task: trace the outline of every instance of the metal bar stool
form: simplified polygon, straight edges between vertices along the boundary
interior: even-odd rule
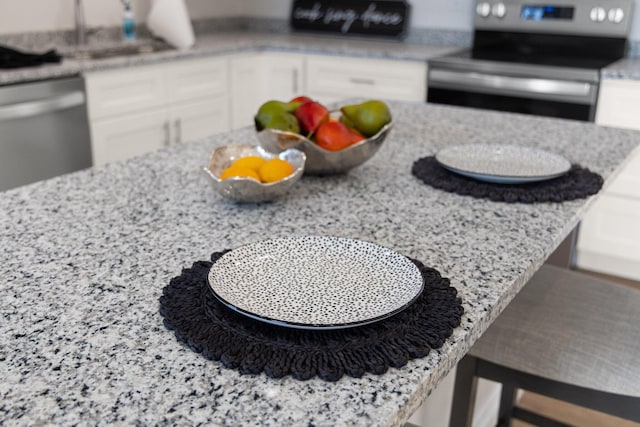
[[[470,426],[475,398],[475,382],[479,377],[502,383],[498,425],[508,426],[511,417],[542,426],[563,426],[567,425],[514,406],[517,389],[523,389],[631,420],[640,422],[640,291],[560,268],[546,265],[542,267],[458,365],[450,426]]]

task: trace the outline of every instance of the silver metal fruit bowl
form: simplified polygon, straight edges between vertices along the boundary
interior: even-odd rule
[[[224,197],[239,202],[250,202],[255,203],[269,201],[281,196],[287,192],[302,176],[305,168],[306,156],[303,152],[293,149],[287,149],[277,154],[271,153],[256,145],[224,145],[213,150],[208,165],[204,170],[210,177],[213,188]],[[219,178],[222,172],[236,160],[247,156],[260,156],[267,160],[278,157],[290,163],[294,168],[294,173],[283,179],[272,183],[263,183],[251,178],[234,177],[223,180]]]
[[[376,135],[338,151],[330,151],[322,148],[300,134],[272,129],[264,129],[256,133],[260,146],[271,153],[279,153],[292,148],[305,152],[307,159],[304,173],[316,175],[326,175],[343,173],[366,162],[378,151],[393,126],[393,121],[385,125]]]

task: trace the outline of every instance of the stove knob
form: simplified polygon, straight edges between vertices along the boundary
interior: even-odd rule
[[[482,17],[485,18],[489,16],[491,12],[491,5],[487,2],[480,2],[479,4],[478,2],[476,9],[476,13]]]
[[[498,18],[503,18],[506,14],[506,8],[504,3],[497,3],[493,5],[492,10],[492,15]]]
[[[608,12],[608,20],[615,23],[619,23],[623,20],[624,16],[624,11],[620,8],[613,8],[615,9],[610,9]]]
[[[606,12],[604,8],[600,7],[595,7],[591,9],[590,14],[590,19],[595,22],[602,22],[605,20],[606,16]]]

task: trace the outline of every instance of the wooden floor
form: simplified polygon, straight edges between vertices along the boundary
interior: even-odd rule
[[[598,412],[529,392],[525,392],[519,402],[518,406],[570,425],[578,427],[640,427],[640,423],[631,422],[623,419]],[[640,290],[640,282],[620,278],[582,270],[581,272],[605,279]],[[532,425],[519,421],[512,421],[511,427],[529,427]]]
[[[636,423],[564,402],[556,400],[529,392],[525,392],[519,402],[518,406],[531,411],[570,425],[578,427],[640,427],[640,423]],[[513,420],[510,427],[529,427],[532,425],[521,421]]]

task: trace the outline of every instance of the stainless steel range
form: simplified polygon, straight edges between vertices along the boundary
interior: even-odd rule
[[[632,15],[633,0],[480,0],[476,3],[474,25],[474,47],[429,61],[428,102],[440,103],[590,121],[594,119],[601,68],[625,56]]]

